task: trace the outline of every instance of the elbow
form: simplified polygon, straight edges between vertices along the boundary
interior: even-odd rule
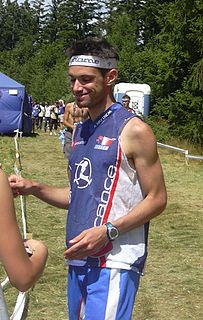
[[[11,285],[16,288],[21,292],[25,292],[29,289],[36,283],[43,273],[45,267],[48,254],[48,252],[47,247],[40,242],[32,239],[31,246],[33,250],[33,254],[28,260],[27,256],[24,262],[24,264],[22,260],[20,262],[16,263],[16,267],[15,269],[11,268],[8,268],[7,273],[8,274]]]
[[[21,268],[21,272],[11,273],[13,274],[9,276],[9,278],[11,285],[17,289],[22,292],[25,292],[31,288],[35,283],[39,277],[41,273],[36,273],[36,271],[33,271],[32,265],[29,265],[29,268]]]
[[[32,272],[21,272],[23,273],[14,276],[9,277],[10,282],[12,286],[19,290],[19,291],[24,292],[28,290],[34,285],[35,281],[36,280],[34,274],[33,276]]]
[[[150,197],[151,203],[152,212],[152,217],[155,217],[161,214],[165,209],[167,205],[167,196],[166,192],[162,192],[158,194],[157,194],[152,197]]]
[[[161,195],[160,194],[159,203],[159,214],[160,214],[166,209],[167,203],[167,194],[166,192],[164,193]]]
[[[11,285],[17,289],[22,292],[26,292],[27,291],[32,287],[34,283],[34,279],[30,277],[26,278],[25,276],[24,278],[18,279],[10,279],[10,281]]]

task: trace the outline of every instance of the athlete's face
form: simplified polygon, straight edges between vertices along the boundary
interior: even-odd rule
[[[89,108],[101,106],[106,103],[106,98],[108,94],[109,90],[108,79],[108,72],[104,77],[101,73],[97,68],[90,67],[76,66],[71,66],[69,69],[69,73],[71,84],[71,88],[73,93],[75,97],[76,102],[79,107],[87,107]]]

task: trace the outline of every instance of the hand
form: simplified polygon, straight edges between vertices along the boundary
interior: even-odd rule
[[[107,237],[106,229],[106,225],[102,225],[102,226],[90,228],[90,229],[85,230],[76,237],[69,241],[71,247],[64,252],[64,257],[71,260],[74,259],[81,259],[88,256],[98,256],[103,255],[110,250],[111,250],[112,246]]]
[[[29,246],[28,241],[26,238],[24,241],[24,245],[26,252],[29,258],[30,257],[33,255],[33,252]]]
[[[30,257],[36,252],[39,250],[47,250],[46,245],[45,247],[44,243],[39,240],[31,239],[27,239],[29,240],[24,240],[24,244],[26,251],[27,252],[29,257]]]
[[[26,195],[30,194],[30,190],[32,186],[32,182],[31,180],[27,180],[23,178],[20,176],[15,175],[11,175],[8,179],[9,183],[13,193],[14,198],[15,197],[19,195]]]

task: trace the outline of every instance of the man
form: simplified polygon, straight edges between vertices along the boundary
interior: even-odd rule
[[[50,110],[50,134],[51,136],[54,132],[54,135],[57,135],[58,121],[58,109],[59,111],[58,105],[58,101],[56,101],[54,105],[51,105]]]
[[[130,102],[130,98],[126,93],[122,98],[122,104],[128,111],[133,112],[133,111],[129,106]]]
[[[42,103],[40,102],[39,106],[40,110],[40,111],[38,115],[38,129],[42,130],[40,129],[42,129],[43,121],[45,113],[45,109]]]
[[[46,132],[49,127],[50,129],[50,121],[51,111],[51,107],[48,102],[45,102],[45,108],[44,106],[45,110],[45,113],[44,118],[45,116],[44,125],[44,131]]]
[[[59,125],[60,129],[64,128],[63,127],[63,122],[65,109],[65,105],[63,100],[61,99],[57,102],[59,102],[59,113],[58,111]]]
[[[32,106],[32,133],[35,133],[36,126],[37,128],[39,124],[39,119],[38,115],[39,115],[41,108],[40,110],[40,106],[38,102],[35,103],[35,101]]]
[[[114,319],[131,319],[135,297],[138,289],[140,276],[143,271],[147,253],[147,240],[149,221],[163,211],[166,205],[166,191],[155,138],[150,127],[137,117],[127,111],[119,104],[115,103],[112,89],[117,77],[116,62],[118,58],[114,48],[103,39],[88,38],[75,43],[69,51],[69,73],[72,91],[79,107],[88,107],[90,118],[77,126],[73,138],[73,151],[69,161],[71,193],[68,188],[56,188],[14,176],[10,176],[10,183],[15,193],[31,194],[48,203],[61,208],[68,208],[68,196],[71,195],[68,213],[66,232],[67,249],[64,254],[69,265],[68,278],[68,299],[69,319],[74,320],[79,318],[95,320]]]
[[[72,134],[75,127],[78,123],[82,123],[84,120],[88,118],[88,108],[79,108],[75,102],[70,102],[72,103],[67,103],[66,107],[65,105],[65,110],[64,114],[63,123],[66,128],[65,133],[64,152],[66,159],[69,160],[72,148]]]

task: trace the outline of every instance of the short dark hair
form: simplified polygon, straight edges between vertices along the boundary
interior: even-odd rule
[[[130,100],[130,96],[129,96],[126,94],[122,96],[122,100],[125,99],[126,99]]]
[[[119,58],[115,48],[105,39],[104,38],[88,37],[87,38],[81,39],[74,42],[67,52],[68,53],[68,57],[70,58],[75,55],[93,55],[97,56],[101,58],[114,58],[118,60]]]
[[[90,55],[97,56],[104,59],[115,58],[116,60],[120,60],[119,59],[118,53],[117,53],[115,48],[104,38],[91,37],[87,37],[87,38],[76,40],[72,45],[67,51],[67,55],[69,59],[73,56],[78,55]],[[99,69],[103,75],[106,75],[104,74],[110,70],[107,69]]]

